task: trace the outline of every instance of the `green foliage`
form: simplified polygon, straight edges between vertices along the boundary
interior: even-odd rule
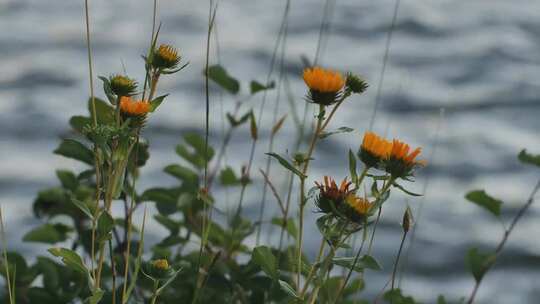
[[[252,258],[253,262],[261,267],[262,270],[269,276],[274,279],[277,279],[279,275],[277,261],[272,252],[270,248],[266,246],[260,246],[253,249]]]
[[[75,140],[71,139],[65,139],[60,145],[54,152],[54,153],[73,159],[83,162],[89,165],[93,165],[94,161],[94,155],[92,151],[83,144]]]
[[[501,206],[503,202],[494,198],[490,196],[483,190],[477,190],[469,192],[465,197],[468,200],[484,208],[496,216],[500,216],[501,210]]]
[[[477,248],[473,248],[468,251],[466,259],[466,263],[473,276],[477,282],[481,281],[483,277],[487,271],[493,264],[497,256],[493,253],[484,253],[480,252]]]
[[[296,168],[288,161],[286,159],[275,153],[265,153],[268,155],[278,160],[279,163],[286,169],[290,171],[302,179],[305,179],[306,177],[301,171]]]
[[[36,242],[52,244],[65,241],[68,239],[69,233],[74,230],[70,227],[60,223],[56,224],[45,224],[30,231],[23,236],[23,241],[28,242]]]
[[[219,65],[215,65],[208,68],[208,78],[210,79],[227,91],[232,94],[237,94],[240,89],[240,83],[235,78],[231,77],[223,67]]]
[[[521,162],[526,164],[533,165],[539,167],[540,167],[540,154],[535,155],[527,153],[527,150],[524,149],[519,153],[518,158]]]
[[[273,82],[268,83],[270,84],[264,85],[262,84],[254,80],[255,81],[251,81],[250,86],[250,90],[252,95],[258,93],[258,92],[267,90],[275,88],[275,83]]]

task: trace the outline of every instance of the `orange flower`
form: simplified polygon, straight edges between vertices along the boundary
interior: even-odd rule
[[[313,68],[308,68],[304,70],[303,77],[306,84],[310,89],[315,90],[319,92],[326,93],[334,93],[339,91],[343,88],[345,84],[345,80],[341,74],[337,72],[325,69],[318,67]]]
[[[416,161],[415,159],[421,152],[420,146],[413,151],[409,153],[410,149],[409,145],[394,138],[392,145],[391,153],[390,157],[403,161],[406,165],[424,164],[424,161]]]
[[[141,116],[146,115],[149,111],[150,113],[150,103],[140,100],[142,101],[133,101],[131,97],[123,96],[122,96],[120,100],[120,108],[122,112],[128,115],[135,116]]]
[[[379,136],[373,132],[369,131],[365,133],[360,149],[359,154],[359,158],[369,167],[380,167],[381,162],[389,157],[392,150],[393,143]]]
[[[324,175],[324,184],[322,184],[315,182],[320,191],[315,203],[323,213],[327,213],[331,212],[340,205],[351,192],[349,188],[352,183],[345,178],[341,183],[339,187],[333,178]],[[331,208],[333,204],[334,208]]]
[[[320,67],[306,68],[303,73],[303,78],[306,84],[310,88],[309,100],[315,103],[323,105],[329,105],[337,102],[341,92],[345,85],[345,78],[339,73],[331,70],[327,70]]]
[[[345,214],[349,215],[351,220],[356,221],[364,218],[369,212],[372,206],[372,204],[367,199],[359,197],[354,194],[351,194],[346,197],[345,201],[351,212],[346,212]]]
[[[394,139],[392,145],[392,149],[390,153],[389,159],[387,160],[385,168],[387,172],[391,174],[393,178],[405,178],[409,176],[413,175],[413,172],[417,167],[426,165],[426,162],[422,160],[416,160],[416,158],[421,152],[421,148],[419,147],[411,151],[411,147],[407,144],[396,139]]]

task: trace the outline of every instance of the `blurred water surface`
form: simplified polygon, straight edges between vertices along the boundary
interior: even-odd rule
[[[424,202],[422,216],[402,288],[427,303],[434,303],[438,293],[453,299],[468,295],[473,282],[464,265],[464,253],[470,245],[492,249],[503,231],[500,223],[475,206],[464,201],[464,192],[482,187],[505,200],[504,219],[508,220],[525,200],[539,174],[519,164],[514,156],[524,147],[540,152],[540,102],[540,3],[528,0],[404,1],[401,5],[393,40],[375,130],[425,147],[426,158],[431,152],[437,127],[441,124],[437,152],[411,189],[421,192],[428,176],[429,184],[424,200],[395,195],[385,210],[374,250],[386,269],[381,273],[369,273],[374,280],[368,283],[368,294],[377,294],[387,280],[400,236],[399,222],[407,202],[416,210]],[[81,168],[78,164],[50,153],[57,145],[61,136],[69,136],[68,119],[72,115],[85,113],[85,101],[89,93],[83,21],[83,1],[1,0],[0,5],[0,129],[0,200],[6,215],[10,247],[25,250],[29,255],[44,254],[45,247],[20,243],[21,236],[37,223],[33,218],[31,204],[37,190],[56,184],[54,170],[58,168]],[[326,174],[339,177],[348,174],[346,152],[359,146],[362,132],[368,127],[394,4],[392,0],[338,0],[327,40],[319,62],[333,68],[361,73],[372,85],[366,96],[351,98],[336,117],[334,127],[347,126],[355,128],[355,133],[335,136],[323,142],[316,152],[312,178]],[[152,157],[143,173],[141,188],[159,185],[172,185],[175,181],[160,171],[166,164],[179,161],[173,152],[184,131],[202,131],[204,106],[202,75],[208,6],[206,1],[164,1],[160,3],[161,40],[179,46],[183,55],[191,64],[185,71],[163,80],[160,91],[173,93],[151,120],[145,134],[152,144]],[[244,83],[243,93],[247,94],[247,84],[250,79],[265,80],[285,1],[224,1],[220,2],[217,21],[220,62]],[[150,36],[152,1],[113,1],[93,0],[91,4],[95,69],[98,76],[124,70],[142,80],[143,68],[140,55],[144,53]],[[479,295],[479,303],[538,303],[540,268],[540,207],[535,205],[517,228],[494,272],[486,278]],[[303,108],[304,87],[301,81],[301,54],[314,58],[324,4],[323,0],[292,0],[284,68],[296,101]],[[261,182],[256,170],[264,165],[267,144],[263,141],[258,145],[254,174],[256,186],[248,191],[247,215],[256,220]],[[247,161],[249,148],[248,134],[243,130],[235,136],[226,162],[237,167]],[[218,146],[222,133],[222,111],[218,93],[214,90],[212,108],[212,142]],[[275,148],[281,154],[292,145],[295,131],[289,119]],[[319,240],[313,221],[317,215],[311,212],[307,231],[308,248],[315,250]],[[274,92],[269,95],[263,120],[267,136],[276,97]],[[223,96],[223,112],[233,108],[233,99]],[[288,104],[282,100],[278,113],[290,112]],[[258,110],[261,100],[259,96],[249,102]],[[279,170],[274,166],[273,177],[280,181]],[[154,223],[150,233],[163,233]],[[444,120],[439,119],[440,108],[445,108]],[[269,199],[269,215],[276,211]]]

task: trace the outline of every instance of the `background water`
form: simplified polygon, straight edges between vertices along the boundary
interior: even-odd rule
[[[514,156],[524,147],[540,152],[540,104],[538,100],[540,72],[540,3],[528,0],[413,1],[403,0],[393,38],[375,130],[426,147],[425,156],[431,153],[437,126],[441,126],[437,152],[412,188],[420,193],[429,175],[429,185],[415,245],[402,288],[427,303],[433,303],[440,292],[455,299],[469,294],[473,281],[463,265],[467,246],[493,248],[503,232],[501,224],[462,198],[469,189],[482,188],[505,200],[504,219],[508,220],[525,200],[539,173],[519,164]],[[37,223],[31,212],[31,202],[39,189],[57,184],[53,173],[56,168],[81,168],[78,164],[50,153],[59,144],[59,137],[69,135],[67,121],[72,114],[83,114],[88,91],[82,1],[0,0],[0,201],[5,212],[10,247],[24,250],[30,255],[43,254],[45,247],[20,243],[21,236]],[[365,96],[351,98],[334,120],[334,125],[355,127],[355,133],[335,136],[325,141],[316,152],[312,177],[318,178],[324,174],[343,176],[347,174],[346,150],[357,148],[364,130],[368,127],[383,57],[386,36],[392,16],[393,0],[339,0],[336,5],[328,40],[319,61],[329,67],[361,73],[373,85]],[[152,118],[145,134],[152,143],[152,158],[145,169],[141,187],[174,184],[174,180],[160,172],[166,164],[178,161],[173,149],[186,130],[202,130],[204,100],[202,71],[208,6],[206,1],[164,1],[160,2],[161,40],[180,46],[183,56],[192,63],[185,71],[163,80],[160,90],[173,94]],[[231,73],[243,81],[245,94],[249,79],[265,80],[285,1],[221,1],[217,19],[220,60]],[[151,1],[95,1],[91,3],[96,75],[105,75],[123,70],[141,78],[143,69],[140,58],[148,43],[151,25]],[[536,204],[518,226],[496,268],[485,280],[479,294],[479,303],[538,303],[540,270],[540,207]],[[292,0],[285,64],[285,70],[296,102],[301,104],[305,90],[300,78],[302,54],[314,58],[324,4],[323,0]],[[423,200],[395,195],[385,211],[374,251],[385,267],[385,272],[370,275],[374,280],[368,283],[368,294],[377,294],[387,280],[400,236],[400,218],[407,202],[416,210]],[[247,161],[249,146],[245,130],[236,134],[226,161],[236,167]],[[222,125],[219,98],[214,93],[212,143],[219,144]],[[277,152],[284,153],[295,133],[289,119],[276,148]],[[259,189],[248,190],[247,215],[256,218]],[[318,234],[312,224],[307,225],[309,249],[317,246]],[[266,143],[258,145],[255,170],[263,166]],[[268,97],[265,125],[269,126],[275,97],[273,92]],[[222,99],[225,111],[233,108],[233,101],[226,96]],[[280,113],[289,112],[287,102],[281,102]],[[260,96],[250,101],[257,110],[261,102]],[[163,233],[154,223],[150,233]],[[440,108],[445,108],[445,116],[440,120]],[[261,185],[260,177],[254,173],[257,185]]]

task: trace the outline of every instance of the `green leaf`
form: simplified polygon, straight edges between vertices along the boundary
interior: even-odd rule
[[[329,278],[325,280],[320,290],[320,295],[321,303],[331,303],[337,298],[339,290],[344,282],[344,278],[342,277],[335,276]]]
[[[393,185],[393,186],[397,188],[403,192],[409,195],[419,197],[419,196],[423,196],[422,194],[418,194],[410,191],[406,189],[398,183],[394,182]]]
[[[251,81],[250,86],[251,93],[252,95],[257,93],[261,91],[267,90],[275,88],[275,82],[271,81],[268,85],[264,85],[256,81]]]
[[[113,125],[115,122],[115,112],[114,108],[109,105],[104,101],[98,98],[94,98],[96,112],[97,124]],[[88,110],[90,114],[92,121],[93,119],[93,107],[92,98],[89,98],[88,103]]]
[[[397,289],[393,289],[388,291],[385,293],[383,298],[390,303],[395,304],[417,304],[417,303],[412,297],[403,295],[400,289],[398,287]]]
[[[334,131],[328,132],[324,132],[319,135],[319,138],[322,139],[326,138],[332,135],[343,133],[349,133],[354,131],[354,129],[347,127],[341,127]]]
[[[290,296],[298,299],[299,297],[293,287],[291,286],[286,282],[282,280],[279,280],[278,282],[281,289],[282,290]]]
[[[304,179],[308,176],[305,175],[296,168],[285,159],[279,155],[275,153],[266,153],[266,155],[268,155],[277,159],[282,166],[296,175],[302,179]]]
[[[483,190],[476,190],[468,193],[465,197],[468,200],[484,208],[496,216],[500,216],[501,210],[501,206],[503,202],[494,198],[490,196]]]
[[[111,232],[114,227],[115,223],[114,220],[111,215],[108,211],[105,211],[101,212],[97,220],[97,241],[99,242],[103,242],[110,239],[111,237]]]
[[[92,151],[84,145],[76,140],[70,139],[64,139],[58,148],[53,153],[60,155],[83,162],[89,165],[94,165],[94,155]]]
[[[358,178],[357,171],[357,166],[356,157],[353,151],[351,150],[349,150],[349,169],[352,181],[353,181],[354,184]]]
[[[90,209],[86,203],[79,200],[73,197],[72,196],[71,200],[73,204],[87,216],[90,218],[88,219],[93,219],[94,217]]]
[[[228,120],[232,127],[237,127],[248,121],[249,117],[250,118],[252,111],[250,111],[248,112],[242,116],[237,120],[234,116],[229,113],[226,114],[226,116]]]
[[[69,123],[72,128],[79,133],[82,134],[85,127],[92,124],[92,122],[91,118],[82,116],[72,116],[70,119]]]
[[[104,294],[104,292],[103,290],[98,288],[99,289],[94,290],[92,294],[89,298],[85,299],[84,303],[87,304],[98,304],[101,300]]]
[[[165,172],[191,185],[196,186],[198,185],[198,176],[195,172],[188,168],[180,165],[175,164],[167,166],[164,170]]]
[[[58,170],[57,169],[56,174],[61,183],[63,187],[72,191],[74,191],[78,188],[79,184],[79,182],[76,175],[72,172],[68,170]]]
[[[169,94],[165,94],[165,95],[160,96],[154,99],[150,102],[150,112],[154,112],[161,104],[164,100]]]
[[[477,282],[481,281],[483,277],[495,261],[496,255],[493,253],[485,254],[487,253],[482,253],[476,248],[471,248],[467,254],[466,261],[467,265],[473,276]]]
[[[240,84],[235,78],[231,77],[223,67],[219,65],[213,65],[208,68],[208,78],[210,79],[227,91],[232,94],[237,94],[240,89]]]
[[[272,252],[270,248],[266,246],[259,246],[254,248],[252,254],[252,260],[269,276],[274,279],[278,278],[279,274],[277,261]]]
[[[223,186],[236,186],[241,184],[241,180],[237,177],[235,173],[231,167],[227,167],[221,171],[220,176],[220,181]]]
[[[250,131],[252,140],[256,141],[258,138],[258,129],[254,113],[252,112],[251,111],[250,120]]]
[[[23,237],[23,241],[28,242],[37,242],[42,243],[53,244],[67,240],[69,232],[73,231],[72,228],[63,224],[58,223],[56,224],[46,224],[36,228],[30,231]]]
[[[534,165],[538,167],[540,167],[540,154],[535,155],[527,153],[528,152],[524,149],[519,153],[518,158],[522,163],[527,164]]]
[[[337,257],[333,258],[332,262],[337,265],[349,269],[353,268],[353,270],[357,272],[361,272],[365,269],[369,269],[378,271],[382,269],[379,263],[372,257],[368,255],[363,255],[357,262],[355,266],[354,263],[355,257]],[[354,264],[354,269],[353,267]]]
[[[103,76],[99,76],[98,78],[103,81],[103,89],[106,96],[110,103],[114,105],[115,103],[116,105],[116,96],[112,90],[111,88],[109,79]]]
[[[69,249],[63,248],[51,248],[47,250],[53,255],[61,258],[63,263],[68,267],[76,271],[89,276],[89,272],[84,264],[80,256],[74,251]]]
[[[284,226],[284,219],[282,218],[273,218],[271,222],[273,224],[279,227],[283,227],[284,227],[287,232],[294,238],[296,239],[298,234],[297,228],[294,221],[289,219],[286,222],[285,228]]]

